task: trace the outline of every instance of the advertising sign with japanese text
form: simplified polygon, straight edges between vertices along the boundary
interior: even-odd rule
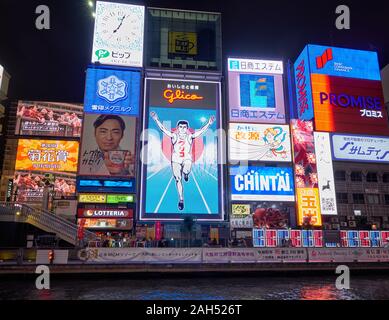
[[[286,167],[257,167],[251,166],[247,167],[241,166],[230,166],[231,192],[231,199],[235,201],[242,201],[246,200],[251,201],[294,201],[294,185],[292,168]]]
[[[135,176],[135,150],[136,138],[135,134],[136,126],[136,118],[127,116],[109,115],[85,114],[82,142],[81,147],[79,171],[78,174],[81,176],[110,177],[117,177],[130,178]]]
[[[193,32],[176,32],[172,31],[174,32],[169,32],[169,54],[188,55],[198,55],[197,37],[197,33]]]
[[[291,162],[291,150],[289,126],[285,125],[246,124],[230,123],[229,138],[230,160],[233,161],[259,161],[282,162]]]
[[[140,86],[141,76],[139,71],[127,71],[100,68],[100,69],[87,69],[84,105],[84,112],[88,113],[107,114],[138,116],[139,114],[140,92]]]
[[[144,117],[144,136],[141,196],[141,203],[140,220],[180,220],[189,215],[199,220],[223,220],[223,201],[219,199],[222,191],[222,144],[218,138],[217,129],[221,128],[220,99],[220,83],[182,80],[154,79],[146,79],[146,95]]]
[[[232,204],[232,215],[245,216],[247,216],[251,214],[251,207],[250,205],[240,204]]]
[[[76,172],[77,170],[79,146],[79,142],[73,141],[45,140],[19,139],[15,166],[15,170],[34,171],[68,172]]]
[[[321,215],[336,215],[337,213],[336,195],[332,159],[331,154],[331,150],[329,133],[323,132],[314,132],[315,150],[317,162],[318,182],[321,210]]]
[[[17,109],[15,133],[17,135],[31,135],[44,136],[67,137],[80,137],[82,124],[83,112],[83,106],[78,104],[73,104],[50,102],[39,102],[19,101]]]
[[[331,134],[332,146],[332,150],[333,160],[342,161],[366,162],[385,163],[389,163],[389,137],[369,136],[353,135]]]
[[[135,5],[97,1],[96,5],[95,24],[92,55],[92,63],[97,62],[108,65],[142,67],[143,61],[144,23],[145,7],[141,6]]]
[[[100,229],[125,230],[131,230],[133,227],[133,219],[127,219],[105,218],[80,218],[82,219],[78,219],[78,224],[84,226],[84,228],[89,229]]]
[[[297,188],[297,195],[298,217],[298,226],[304,225],[308,221],[310,225],[315,226],[321,226],[322,224],[321,214],[320,207],[320,200],[318,188]]]
[[[253,60],[237,59],[228,58],[228,82],[230,122],[276,123],[285,124],[285,109],[283,83],[283,65],[282,61]]]

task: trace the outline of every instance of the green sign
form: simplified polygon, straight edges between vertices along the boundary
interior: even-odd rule
[[[134,202],[134,196],[132,195],[107,195],[107,203],[110,204],[126,203],[130,203]]]

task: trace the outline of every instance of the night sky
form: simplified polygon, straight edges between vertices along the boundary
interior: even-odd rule
[[[389,63],[389,8],[383,1],[335,1],[329,0],[321,1],[284,1],[264,0],[250,1],[242,0],[224,1],[220,0],[140,1],[115,1],[156,7],[217,12],[222,12],[223,51],[224,59],[228,56],[236,56],[271,59],[295,60],[306,43],[338,46],[366,50],[378,51],[380,68]],[[86,0],[0,0],[0,62],[12,76],[9,95],[12,100],[21,99],[72,102],[83,102],[85,70],[90,60],[93,35],[94,21]],[[38,31],[35,27],[35,8],[41,4],[48,5],[51,11],[51,30]],[[335,7],[341,4],[347,4],[351,11],[351,30],[337,30],[335,26]]]

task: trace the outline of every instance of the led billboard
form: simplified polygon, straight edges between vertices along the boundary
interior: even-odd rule
[[[96,6],[95,24],[92,55],[92,63],[96,62],[109,65],[137,67],[142,67],[143,63],[144,20],[145,10],[144,6],[133,5],[117,3],[112,3],[97,1]]]
[[[135,170],[136,118],[127,116],[90,114],[85,114],[81,147],[79,171],[78,174],[82,176],[107,177],[117,177],[130,178],[135,176]]]
[[[128,71],[98,68],[100,69],[88,69],[87,71],[84,102],[84,112],[88,113],[107,114],[139,116],[140,91],[140,82],[141,76],[139,71]]]
[[[297,194],[298,220],[297,222],[299,226],[303,225],[307,223],[312,226],[321,226],[322,224],[321,214],[320,207],[320,202],[318,188],[297,188]]]
[[[285,123],[285,110],[283,86],[283,61],[253,60],[228,58],[228,77],[229,105],[230,121],[235,122],[274,123]]]
[[[281,162],[291,162],[291,150],[289,126],[285,125],[278,125],[230,123],[229,134],[229,153],[231,161],[258,161]]]
[[[105,178],[107,179],[101,178],[85,178],[77,177],[77,192],[85,192],[114,193],[135,193],[136,189],[135,179],[125,179]]]
[[[79,143],[75,141],[46,140],[19,139],[15,166],[15,170],[34,171],[66,172],[76,172],[77,170],[79,146]]]
[[[78,209],[78,213],[77,213],[79,218],[117,218],[133,218],[133,210],[131,209],[107,208],[105,209]]]
[[[383,97],[381,81],[376,81],[336,77],[316,74],[311,74],[314,107],[315,129],[319,131],[359,133],[376,134],[389,134],[388,119]]]
[[[286,167],[257,167],[251,166],[247,167],[241,166],[231,166],[230,170],[231,196],[231,200],[236,201],[294,201],[294,185],[292,168]]]
[[[314,132],[315,151],[317,162],[318,184],[320,198],[321,214],[324,215],[336,215],[337,213],[336,195],[332,159],[331,155],[331,151],[330,138],[329,133],[323,132]]]
[[[308,50],[310,70],[310,73],[315,74],[319,74],[340,77],[355,78],[359,79],[374,80],[381,81],[380,70],[378,62],[378,57],[376,52],[342,48],[314,45],[308,44],[305,50]]]
[[[189,215],[200,220],[223,220],[223,202],[220,197],[222,190],[222,143],[218,140],[217,131],[221,126],[220,101],[220,83],[183,80],[157,79],[145,79],[146,96],[144,114],[143,159],[142,174],[141,197],[142,203],[140,214],[140,220],[179,220]]]
[[[80,137],[81,133],[83,113],[83,106],[78,104],[73,104],[50,102],[39,102],[19,101],[17,109],[15,133],[16,135],[45,136],[68,137]]]
[[[389,163],[389,137],[369,136],[353,135],[331,134],[332,148],[332,154],[333,160],[344,161],[362,162]]]
[[[79,228],[82,228],[94,230],[131,230],[133,227],[133,219],[129,219],[101,218],[80,218],[82,219],[78,219],[78,222]]]

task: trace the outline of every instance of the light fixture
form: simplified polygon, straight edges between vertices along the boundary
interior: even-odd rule
[[[16,213],[16,216],[20,216],[21,214],[20,210],[19,212],[18,210]]]
[[[93,7],[94,6],[93,1],[88,1],[88,3],[89,7]]]

